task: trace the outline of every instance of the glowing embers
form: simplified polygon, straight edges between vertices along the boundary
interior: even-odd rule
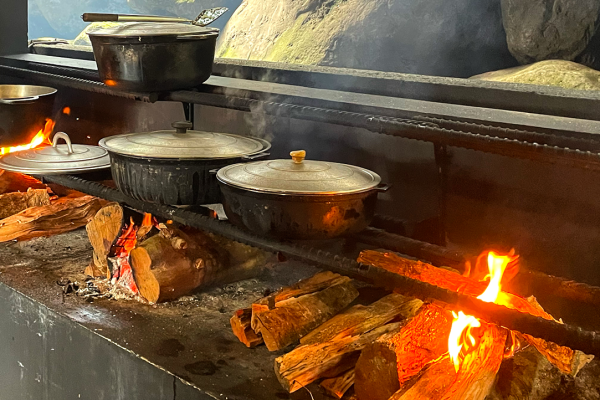
[[[49,138],[54,128],[55,122],[51,119],[46,119],[45,125],[31,140],[28,144],[21,145],[8,147],[0,147],[0,155],[4,155],[10,153],[26,150],[32,149],[39,146],[43,144],[51,144]]]
[[[518,256],[514,255],[514,249],[508,255],[501,255],[492,251],[487,252],[487,257],[483,257],[485,253],[478,258],[476,267],[476,271],[481,271],[481,263],[483,259],[487,259],[487,265],[488,273],[483,280],[489,280],[488,286],[482,294],[476,297],[485,302],[491,302],[502,305],[510,306],[510,304],[502,292],[502,278],[507,269],[514,275],[518,270]],[[465,356],[470,351],[477,346],[477,342],[471,330],[481,326],[480,321],[476,318],[460,311],[457,313],[453,313],[454,319],[448,341],[448,349],[450,357],[454,364],[455,370],[458,371]],[[512,344],[507,356],[511,356],[518,345],[516,338],[512,336]]]

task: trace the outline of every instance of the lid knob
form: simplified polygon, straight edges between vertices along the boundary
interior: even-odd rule
[[[187,129],[191,129],[193,128],[193,124],[189,121],[178,121],[173,123],[172,122],[172,127],[176,129],[176,133],[186,133]]]
[[[298,150],[296,151],[291,151],[290,154],[294,163],[298,164],[302,163],[306,156],[306,151],[304,150]]]

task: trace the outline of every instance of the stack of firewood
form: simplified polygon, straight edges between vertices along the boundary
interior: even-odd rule
[[[60,234],[85,226],[102,206],[102,200],[60,187],[49,187],[37,180],[26,175],[0,170],[0,243],[12,240],[24,240],[36,237]]]
[[[390,294],[369,305],[355,305],[346,309],[359,295],[351,279],[331,272],[321,272],[290,287],[286,287],[271,295],[256,301],[247,309],[238,310],[231,319],[232,330],[241,342],[250,348],[264,343],[270,351],[277,351],[298,343],[296,348],[275,360],[275,372],[283,387],[291,393],[315,381],[322,379],[321,386],[331,396],[341,398],[354,383],[354,368],[362,349],[386,333],[397,331],[404,320],[414,314],[423,302],[397,294]]]
[[[481,326],[473,331],[475,346],[466,353],[457,370],[448,353],[448,340],[454,317],[449,307],[441,303],[426,303],[394,293],[366,306],[358,305],[346,308],[358,295],[350,279],[330,272],[323,272],[259,300],[246,309],[238,310],[231,319],[232,332],[249,348],[264,343],[271,352],[293,345],[299,345],[275,360],[275,374],[286,391],[293,392],[315,381],[332,397],[341,398],[354,385],[354,396],[360,400],[455,399],[483,400],[487,397],[497,399],[542,399],[540,385],[550,369],[557,375],[573,377],[593,358],[578,351],[481,321]],[[360,262],[447,288],[476,296],[485,291],[486,283],[428,264],[403,258],[394,254],[367,250],[360,254]],[[546,318],[552,319],[533,298],[525,299],[503,291],[512,308]],[[513,355],[511,348],[521,350]],[[497,378],[501,368],[505,371]]]

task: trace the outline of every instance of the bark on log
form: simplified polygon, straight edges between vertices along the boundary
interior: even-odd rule
[[[354,286],[350,278],[328,272],[318,274],[290,288],[286,288],[272,296],[260,300],[252,305],[252,327],[255,332],[261,335],[269,351],[276,351],[295,343],[302,337],[318,326],[332,317],[347,306],[358,296],[358,292]],[[292,297],[297,294],[300,297]],[[319,290],[312,293],[310,291]]]
[[[393,395],[389,400],[484,400],[492,390],[496,376],[502,362],[507,335],[507,331],[494,325],[482,322],[482,326],[475,331],[471,331],[476,336],[477,343],[476,347],[466,354],[457,373],[455,370],[454,365],[447,355],[445,355],[428,366],[414,379],[412,385],[408,384]]]
[[[354,366],[363,348],[370,343],[386,333],[396,331],[401,327],[402,323],[397,322],[385,325],[365,334],[333,340],[326,342],[300,346],[288,353],[275,359],[275,372],[279,381],[286,390],[291,393],[303,387],[320,378],[336,377]]]
[[[117,203],[109,203],[101,208],[86,226],[88,237],[93,249],[93,255],[92,264],[86,269],[85,273],[91,276],[103,276],[110,280],[111,272],[107,258],[110,252],[112,246],[120,234],[123,226],[123,208]]]
[[[319,385],[324,389],[325,393],[334,398],[338,399],[342,399],[344,395],[350,388],[354,384],[355,374],[355,369],[351,368],[340,376],[333,378],[329,378],[322,381]]]
[[[231,327],[233,332],[238,339],[249,348],[255,347],[263,343],[263,339],[252,330],[251,325],[252,308],[247,308],[245,309],[241,309],[236,311],[230,320]]]
[[[21,212],[4,219],[0,221],[0,242],[3,242],[16,239],[23,240],[35,237],[44,236],[48,236],[68,232],[76,229],[85,225],[89,222],[102,206],[102,202],[100,199],[90,196],[75,198],[61,198],[49,205],[29,208]]]
[[[46,189],[29,189],[24,192],[14,192],[2,194],[0,196],[0,219],[3,219],[20,212],[28,208],[33,207],[48,205],[50,204],[50,197]]]
[[[409,298],[399,294],[393,293],[367,306],[361,305],[356,305],[330,319],[299,340],[302,345],[317,343],[335,339],[347,336],[353,336],[361,334],[383,325],[398,317],[405,319],[413,317],[423,303],[421,300]]]
[[[402,257],[393,253],[386,253],[370,250],[364,250],[359,256],[358,261],[367,264],[382,268],[395,273],[416,279],[448,289],[475,297],[481,295],[485,290],[487,286],[487,282],[480,282],[451,271],[418,261],[410,260]],[[554,320],[554,318],[543,310],[532,305],[524,298],[505,292],[500,292],[501,297],[500,302],[507,307],[514,309],[550,320]]]
[[[227,259],[219,252],[215,243],[204,234],[198,231],[188,234],[175,228],[171,228],[175,234],[166,234],[162,232],[147,239],[130,252],[130,263],[134,278],[141,295],[151,303],[172,300],[190,293],[218,274],[220,270],[227,268]],[[186,242],[185,249],[174,245],[173,237],[179,238]]]
[[[378,340],[368,345],[363,351],[356,365],[355,392],[360,400],[386,400],[396,392],[409,380],[414,376],[429,362],[439,357],[447,351],[448,336],[450,332],[452,321],[452,316],[449,312],[433,304],[426,304],[421,309],[400,331],[383,336]]]
[[[559,389],[562,379],[562,373],[554,366],[533,346],[530,346],[518,352],[511,358],[505,359],[502,363],[498,373],[498,378],[494,387],[487,400],[544,400],[553,394]]]
[[[2,170],[0,170],[0,194],[15,192],[25,192],[29,189],[47,189],[47,186],[40,181],[28,175],[23,174],[19,173]]]
[[[588,355],[578,350],[573,350],[567,347],[558,345],[554,343],[543,340],[544,339],[535,338],[530,335],[523,335],[530,344],[531,344],[553,364],[563,373],[575,377],[583,367],[589,363],[594,357],[593,355]]]

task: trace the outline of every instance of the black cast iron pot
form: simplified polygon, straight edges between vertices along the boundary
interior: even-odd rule
[[[21,145],[29,142],[39,131],[44,129],[46,122],[52,115],[55,97],[57,90],[49,87],[28,85],[0,85],[0,147],[7,147]]]
[[[115,28],[90,32],[89,35],[101,80],[107,85],[126,90],[145,92],[157,92],[196,87],[206,81],[211,75],[218,32],[216,28],[204,28],[182,24],[162,24],[138,23]]]
[[[387,190],[387,186],[381,184],[379,175],[366,169],[351,165],[322,161],[304,160],[307,153],[303,150],[291,152],[292,160],[271,160],[224,167],[218,171],[217,176],[222,194],[225,213],[232,224],[249,230],[261,235],[284,239],[316,240],[332,238],[358,232],[366,228],[370,223],[374,215],[378,193]]]
[[[251,160],[269,155],[265,152],[270,148],[270,143],[261,139],[245,137],[231,134],[194,131],[189,131],[192,125],[190,122],[176,122],[172,124],[174,131],[161,131],[127,134],[108,137],[101,140],[99,145],[109,152],[112,176],[117,187],[124,193],[138,200],[169,205],[198,205],[219,203],[222,198],[214,171],[225,166]]]
[[[311,240],[327,239],[346,235],[362,231],[369,225],[374,215],[378,192],[383,191],[386,187],[377,188],[368,192],[353,194],[323,195],[285,195],[257,193],[220,183],[225,213],[232,224],[264,236],[282,239]]]

